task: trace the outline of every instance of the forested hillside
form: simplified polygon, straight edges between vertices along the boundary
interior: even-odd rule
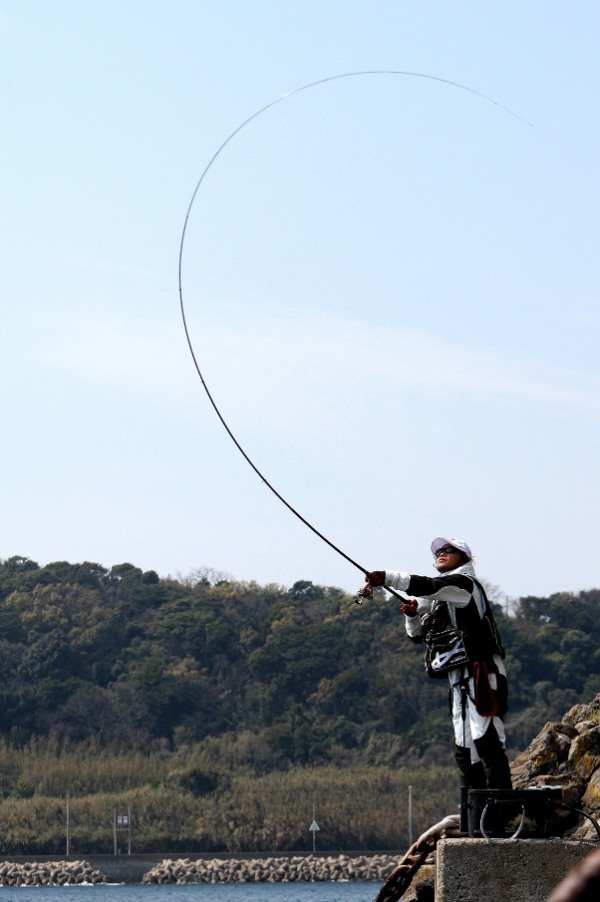
[[[397,601],[383,599],[359,605],[338,589],[300,581],[291,588],[201,578],[185,580],[164,579],[126,563],[106,569],[96,564],[58,562],[41,567],[29,559],[14,557],[0,562],[0,733],[12,744],[23,744],[33,736],[51,736],[58,740],[91,741],[110,748],[146,749],[165,740],[172,747],[227,735],[240,761],[261,772],[302,764],[355,762],[393,765],[406,760],[444,761],[449,751],[445,684],[424,677],[420,649],[407,641]],[[495,606],[506,649],[511,692],[508,725],[511,752],[522,749],[546,720],[559,715],[575,702],[592,698],[600,688],[600,589],[574,595],[559,594],[546,598],[522,598],[509,616]]]
[[[338,589],[300,581],[290,588],[222,580],[204,573],[189,579],[164,579],[126,563],[107,569],[96,564],[57,562],[41,567],[29,559],[13,557],[0,562],[0,842],[5,852],[59,852],[64,849],[66,793],[71,795],[71,849],[87,853],[111,850],[113,806],[134,805],[136,850],[277,850],[309,848],[312,805],[318,803],[320,849],[404,848],[409,843],[404,813],[409,784],[414,792],[415,830],[423,830],[457,806],[458,782],[453,762],[446,683],[425,677],[421,650],[406,638],[397,600],[382,598],[359,605]],[[523,750],[547,720],[559,719],[572,704],[592,699],[600,689],[600,589],[578,594],[524,599],[496,612],[506,649],[510,683],[509,754]]]

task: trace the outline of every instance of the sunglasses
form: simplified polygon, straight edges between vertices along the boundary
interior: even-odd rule
[[[458,549],[457,549],[452,546],[444,546],[435,553],[436,560],[440,555],[444,554],[459,553]]]

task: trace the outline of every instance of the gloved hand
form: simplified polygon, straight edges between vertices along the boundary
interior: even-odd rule
[[[418,612],[418,603],[416,599],[407,599],[402,603],[401,608],[402,612],[407,616],[416,616]]]
[[[379,587],[385,585],[385,571],[373,571],[365,575],[367,584],[373,587]]]

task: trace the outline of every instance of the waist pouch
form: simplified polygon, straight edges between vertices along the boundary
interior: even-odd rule
[[[425,668],[429,676],[433,678],[443,678],[449,670],[467,664],[469,660],[465,646],[465,636],[463,631],[452,628],[436,632],[429,632],[424,636],[425,652]]]

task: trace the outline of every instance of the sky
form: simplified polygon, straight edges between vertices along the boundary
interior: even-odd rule
[[[598,465],[600,412],[599,309],[600,6],[596,1],[346,0],[0,0],[0,62],[2,82],[1,402],[2,406],[0,556],[132,565],[181,579],[203,569],[235,579],[290,586],[300,579],[353,592],[362,582],[361,570],[396,569],[432,575],[430,540],[437,535],[464,538],[473,548],[478,573],[506,599],[599,587],[600,565],[595,548],[600,504]],[[335,548],[323,541],[279,500],[240,454],[211,406],[186,342],[180,300],[199,369],[224,421],[265,480]]]

